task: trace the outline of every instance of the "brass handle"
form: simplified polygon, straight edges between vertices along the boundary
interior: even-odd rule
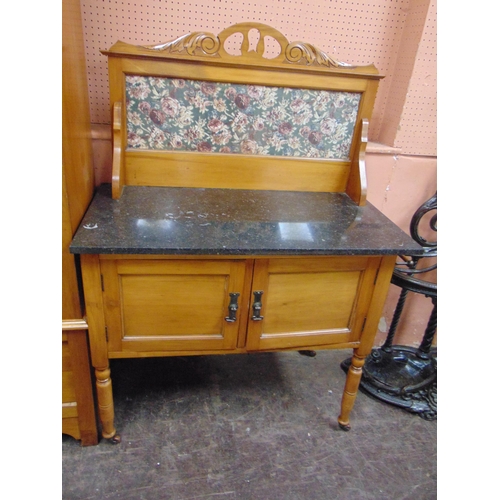
[[[236,313],[238,309],[238,298],[240,294],[238,293],[229,293],[230,299],[230,303],[228,307],[229,315],[224,319],[228,322],[236,322]]]
[[[260,314],[260,312],[262,308],[262,301],[261,303],[262,296],[264,292],[262,291],[255,291],[253,292],[254,296],[254,301],[252,306],[253,308],[253,314],[251,319],[254,321],[260,321],[264,319]]]

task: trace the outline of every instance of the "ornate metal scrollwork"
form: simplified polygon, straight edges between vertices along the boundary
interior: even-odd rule
[[[437,233],[437,192],[434,195],[420,206],[414,214],[410,223],[410,233],[413,239],[419,243],[425,251],[425,255],[417,257],[409,256],[401,256],[403,262],[396,265],[395,274],[404,279],[410,279],[413,275],[426,273],[437,268],[437,262],[425,267],[416,268],[418,263],[422,258],[437,257],[437,239],[433,241],[426,239],[421,233],[421,223],[424,216],[433,211],[436,211],[429,220],[429,227],[433,232]],[[423,287],[432,286],[428,282],[424,282]],[[414,279],[416,286],[420,280]]]
[[[437,192],[432,197],[421,205],[414,214],[410,223],[410,234],[419,244],[427,250],[427,255],[432,254],[437,256],[437,241],[429,241],[420,234],[420,223],[423,217],[428,213],[432,211],[437,211]],[[431,218],[429,222],[429,226],[431,230],[437,233],[437,212]]]

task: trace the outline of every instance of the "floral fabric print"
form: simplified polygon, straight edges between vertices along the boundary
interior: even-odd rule
[[[210,152],[240,154],[289,156],[315,158],[348,159],[361,94],[353,93],[298,89],[151,77],[126,76],[128,147],[142,149]]]

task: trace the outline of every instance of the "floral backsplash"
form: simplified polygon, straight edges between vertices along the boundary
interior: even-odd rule
[[[348,159],[361,94],[354,93],[298,89],[151,77],[126,76],[128,147],[142,149],[209,152],[241,154],[290,156],[316,158]]]

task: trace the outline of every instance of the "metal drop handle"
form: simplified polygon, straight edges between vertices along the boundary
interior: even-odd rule
[[[240,294],[241,293],[229,293],[230,298],[230,302],[228,307],[229,315],[224,319],[228,322],[236,322],[236,315],[238,308],[238,298]]]
[[[264,318],[260,314],[262,307],[262,301],[261,303],[262,296],[264,292],[262,291],[255,291],[253,292],[254,296],[254,301],[252,306],[253,310],[253,314],[251,319],[254,321],[262,321]]]

